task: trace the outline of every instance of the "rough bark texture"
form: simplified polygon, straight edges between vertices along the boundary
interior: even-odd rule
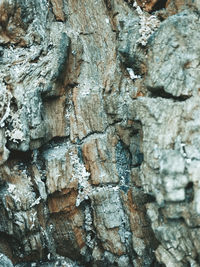
[[[112,0],[0,0],[0,214],[0,266],[29,266],[27,262],[32,262],[32,266],[67,266],[122,267],[165,266],[172,267],[199,266],[200,262],[200,83],[200,7],[199,0],[140,0],[136,1]]]

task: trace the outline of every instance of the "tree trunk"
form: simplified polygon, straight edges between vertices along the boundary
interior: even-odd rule
[[[0,213],[0,265],[22,267],[31,262],[33,266],[114,266],[125,267],[164,266],[171,267],[200,266],[200,186],[199,182],[200,164],[200,16],[200,5],[198,0],[151,0],[145,1],[103,0],[3,0],[0,3]]]

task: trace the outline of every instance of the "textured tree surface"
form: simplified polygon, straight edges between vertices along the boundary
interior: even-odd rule
[[[67,0],[0,0],[0,266],[10,267],[43,266],[64,266],[125,267],[162,266],[173,267],[200,266],[200,38],[200,4],[199,0]]]

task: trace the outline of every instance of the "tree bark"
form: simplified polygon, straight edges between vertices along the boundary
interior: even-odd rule
[[[36,266],[117,266],[121,267],[166,266],[199,266],[200,260],[200,187],[199,182],[200,160],[200,44],[199,38],[200,30],[199,1],[185,0],[151,1],[95,0],[1,0],[0,5],[0,219],[0,266],[25,266],[29,261]]]

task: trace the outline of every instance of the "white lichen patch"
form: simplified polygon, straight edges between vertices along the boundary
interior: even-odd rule
[[[15,113],[15,112],[11,110],[10,113],[10,115],[8,119],[9,125],[10,123],[11,130],[9,129],[7,129],[5,133],[9,140],[14,142],[17,143],[21,142],[25,140],[24,134],[22,130],[22,125],[20,120],[19,111]]]
[[[141,44],[142,46],[146,46],[149,38],[155,31],[159,26],[160,22],[158,18],[154,15],[149,15],[149,14],[144,12],[138,5],[136,1],[135,1],[133,5],[133,7],[135,7],[140,19],[140,23],[139,21],[140,27],[139,32],[141,37],[137,40],[137,43]]]
[[[141,77],[142,76],[138,75],[135,74],[133,69],[131,68],[127,68],[127,70],[129,74],[131,79],[133,80],[141,78]]]
[[[7,204],[7,209],[10,210],[16,209],[19,210],[29,210],[31,209],[40,203],[41,199],[40,197],[36,199],[36,195],[34,191],[33,193],[32,183],[31,185],[30,177],[28,176],[24,173],[22,173],[24,176],[23,182],[17,183],[7,183],[8,187],[6,196],[7,195],[11,201],[8,201]]]
[[[24,135],[22,129],[22,125],[20,119],[20,114],[19,110],[15,111],[12,107],[11,105],[11,101],[13,97],[12,95],[2,83],[0,85],[0,128],[2,128],[6,127],[6,124],[10,126],[6,128],[5,134],[7,138],[8,137],[10,141],[17,142],[15,143],[21,142],[25,140]]]
[[[8,91],[7,90],[4,86],[1,85],[0,90],[0,126],[2,129],[5,125],[5,121],[6,121],[10,114],[10,105],[12,96],[10,92]]]
[[[87,172],[85,167],[83,163],[81,163],[77,155],[73,153],[70,153],[71,159],[72,160],[73,172],[72,179],[78,179],[78,187],[79,185],[78,191],[78,195],[76,200],[76,204],[77,208],[80,204],[80,203],[86,199],[88,199],[91,192],[91,186],[89,182],[88,181],[90,174],[91,173]]]
[[[94,248],[95,242],[93,237],[92,236],[93,227],[93,223],[91,211],[89,207],[87,206],[86,205],[85,214],[85,229],[87,234],[86,235],[86,243],[88,247],[93,248]]]
[[[33,207],[39,204],[41,200],[41,197],[38,197],[31,205],[31,207]]]

